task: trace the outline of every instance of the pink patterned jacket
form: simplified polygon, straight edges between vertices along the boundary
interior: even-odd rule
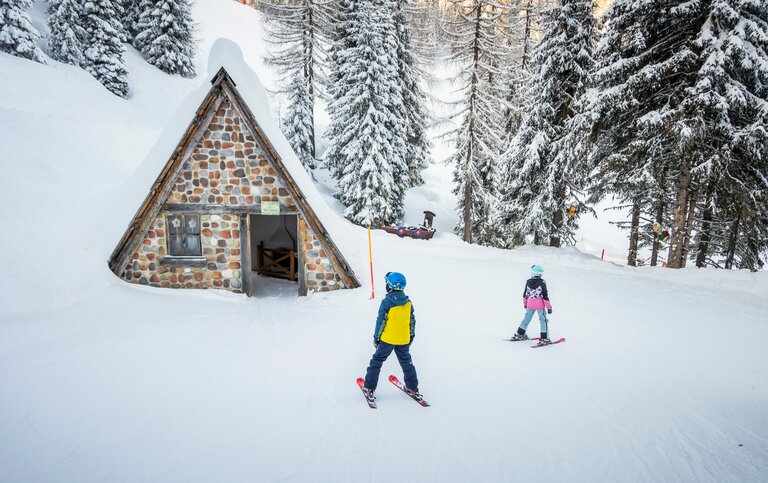
[[[523,304],[526,309],[533,310],[543,310],[552,308],[548,295],[547,287],[545,281],[539,277],[534,277],[527,280],[523,295]]]

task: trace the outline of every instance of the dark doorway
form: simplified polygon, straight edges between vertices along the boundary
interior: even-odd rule
[[[263,276],[272,279],[279,279],[294,283],[298,281],[299,273],[299,261],[297,239],[297,215],[258,215],[250,214],[249,219],[249,244],[251,265],[250,267],[252,292],[261,292],[258,285],[270,286],[276,283],[265,283]]]

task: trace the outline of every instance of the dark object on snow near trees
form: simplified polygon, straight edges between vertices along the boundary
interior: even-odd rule
[[[424,211],[425,216],[424,221],[421,226],[386,226],[382,225],[380,228],[389,233],[395,234],[402,238],[406,236],[412,238],[428,240],[432,238],[436,230],[433,227],[433,220],[436,215],[430,211]]]

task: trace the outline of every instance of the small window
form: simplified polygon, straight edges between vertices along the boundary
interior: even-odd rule
[[[169,235],[168,246],[168,252],[171,257],[198,257],[202,255],[201,249],[200,226],[199,215],[185,214],[183,215],[168,215],[167,218]]]

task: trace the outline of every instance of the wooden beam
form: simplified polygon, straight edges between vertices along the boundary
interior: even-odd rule
[[[252,296],[252,289],[250,277],[251,270],[250,261],[250,239],[249,214],[242,214],[239,216],[240,220],[239,226],[240,228],[240,253],[241,275],[243,293],[249,297]]]
[[[299,238],[297,245],[298,251],[299,273],[298,277],[299,291],[299,296],[306,296],[308,292],[307,285],[305,263],[307,236],[307,228],[303,218],[300,214],[297,218],[297,230]]]
[[[198,213],[221,214],[248,214],[261,215],[261,209],[261,204],[245,205],[227,205],[205,204],[167,203],[162,208],[163,211],[174,213]],[[295,207],[280,203],[280,215],[296,215],[298,212]],[[262,215],[263,216],[278,216],[276,215]]]

